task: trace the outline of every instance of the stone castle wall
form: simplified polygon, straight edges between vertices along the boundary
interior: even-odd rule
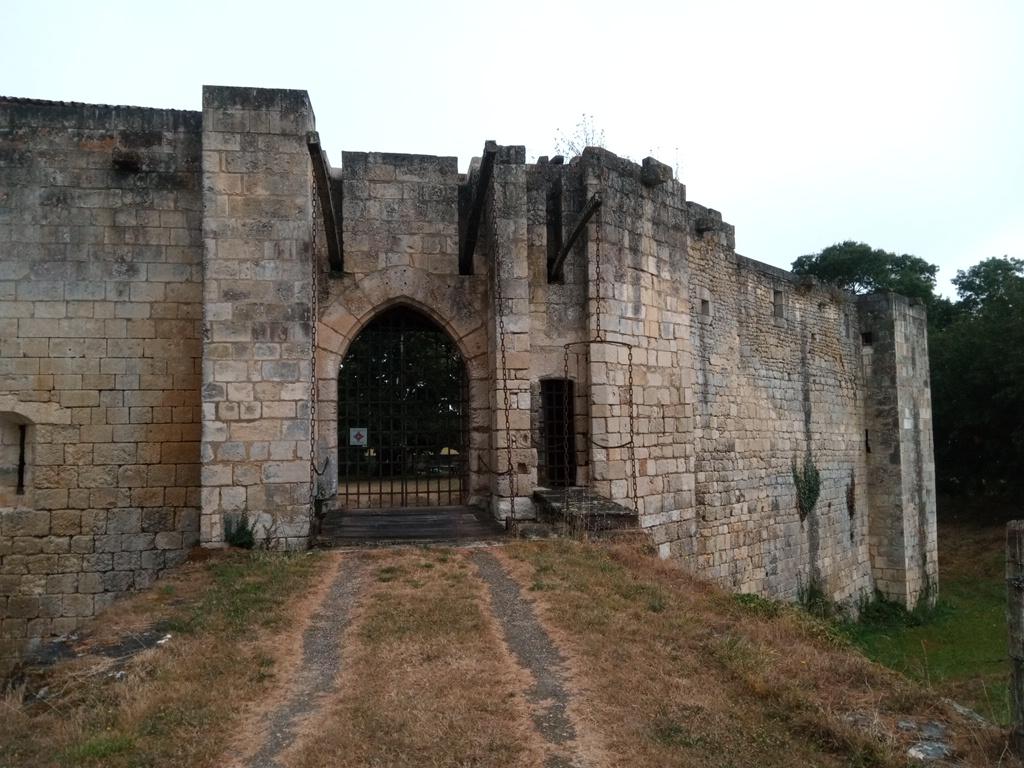
[[[731,588],[791,599],[814,581],[839,600],[853,600],[872,588],[867,538],[868,504],[856,490],[867,482],[862,438],[863,412],[857,307],[844,294],[796,280],[793,275],[735,255],[732,228],[715,212],[686,201],[685,188],[654,163],[641,167],[603,151],[589,150],[570,167],[537,167],[531,259],[531,287],[537,296],[530,319],[534,379],[561,375],[563,344],[597,337],[599,308],[603,338],[632,346],[636,501],[642,521],[663,556],[682,560],[688,567]],[[581,441],[589,445],[586,469],[597,491],[631,506],[634,476],[628,448],[615,447],[629,442],[629,350],[616,344],[591,344],[583,384],[590,402]],[[591,195],[600,194],[604,202],[585,243],[571,254],[564,285],[547,285],[542,262],[547,252],[538,207],[553,176],[561,176],[564,190],[576,190],[565,204],[568,228]],[[822,476],[822,497],[804,521],[797,511],[793,466],[802,467],[808,448]],[[601,299],[597,294],[597,254],[602,264]],[[572,322],[582,310],[585,330]]]
[[[871,593],[870,567],[865,539],[869,507],[862,493],[866,479],[862,434],[863,404],[856,308],[846,295],[795,279],[792,275],[739,257],[715,243],[700,242],[691,251],[691,263],[697,423],[697,484],[696,557],[700,570],[733,588],[791,599],[815,582],[836,599],[848,602]],[[802,473],[808,458],[821,475],[821,493],[815,506],[803,519],[798,509],[794,468]]]
[[[565,239],[587,202],[581,168],[542,163],[526,166],[526,212],[528,247],[529,332],[531,353],[529,363],[530,446],[538,471],[537,481],[543,485],[548,464],[563,463],[562,457],[546,457],[541,382],[548,379],[569,379],[573,384],[573,411],[575,415],[570,444],[577,463],[576,482],[580,485],[589,484],[589,430],[590,416],[589,349],[583,342],[589,338],[587,303],[588,262],[585,241],[570,250],[557,280],[549,280],[549,263],[558,250],[553,228],[561,227]],[[565,344],[573,344],[566,355]]]
[[[459,275],[459,217],[457,199],[459,179],[456,158],[379,153],[345,152],[342,157],[344,173],[334,182],[340,187],[344,274],[325,282],[318,332],[317,371],[319,386],[318,434],[319,442],[318,467],[326,466],[322,495],[330,499],[337,486],[338,447],[337,410],[339,364],[357,333],[383,309],[400,304],[412,306],[432,318],[453,338],[463,357],[469,381],[469,503],[486,503],[490,493],[490,397],[494,381],[488,362],[490,340],[487,324],[487,288],[483,274]]]
[[[65,633],[123,592],[148,585],[161,570],[181,562],[198,537],[202,274],[200,168],[200,117],[197,113],[0,99],[0,423],[3,433],[5,471],[0,481],[0,658],[45,636]],[[19,446],[14,441],[23,424],[26,438],[23,494],[14,486]]]
[[[526,163],[525,147],[487,145],[494,166],[476,161],[461,175],[455,158],[345,151],[338,169],[325,168],[344,265],[331,270],[314,190],[313,111],[305,92],[207,86],[201,113],[0,99],[0,632],[2,657],[44,636],[68,631],[120,593],[147,584],[195,543],[221,546],[226,517],[246,513],[278,547],[305,547],[313,521],[312,495],[330,505],[338,490],[338,371],[353,338],[383,310],[401,304],[417,309],[449,333],[465,360],[469,394],[468,503],[486,506],[499,518],[534,515],[531,493],[546,476],[542,381],[568,377],[574,385],[576,480],[637,511],[660,554],[732,589],[791,599],[814,582],[834,598],[852,603],[875,588],[910,606],[936,587],[935,504],[924,309],[893,295],[855,298],[735,254],[733,230],[717,212],[691,202],[670,169],[649,157],[640,165],[593,147],[570,162]],[[808,515],[800,514],[794,475],[807,461],[821,473],[821,495]],[[567,254],[561,274],[549,276],[549,263],[596,195],[603,203]],[[481,212],[472,262],[460,265],[471,209]]]

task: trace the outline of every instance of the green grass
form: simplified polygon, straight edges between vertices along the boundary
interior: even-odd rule
[[[64,758],[71,763],[86,763],[110,757],[131,750],[134,746],[134,739],[121,735],[104,735],[100,734],[93,737],[65,751]]]
[[[189,634],[216,626],[220,630],[240,631],[253,625],[274,628],[281,619],[279,608],[283,593],[291,589],[293,580],[312,573],[316,555],[251,552],[211,566],[213,584],[200,601],[185,612],[180,612],[168,622],[171,629]]]
[[[1009,719],[1008,668],[1006,641],[1004,561],[1004,527],[998,522],[988,525],[951,521],[940,525],[940,588],[938,604],[933,610],[908,613],[886,603],[871,605],[861,623],[843,627],[850,640],[873,660],[927,684],[939,692],[1001,724],[1007,724]]]

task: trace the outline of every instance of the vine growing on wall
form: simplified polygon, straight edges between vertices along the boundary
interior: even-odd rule
[[[801,470],[794,461],[792,469],[793,478],[797,493],[797,503],[801,521],[804,521],[813,509],[819,497],[821,488],[821,480],[819,471],[814,462],[809,450],[805,456]]]
[[[855,539],[855,527],[854,523],[856,510],[856,479],[852,470],[850,473],[850,479],[846,489],[846,501],[848,516],[850,521],[849,532],[850,543],[854,543]]]

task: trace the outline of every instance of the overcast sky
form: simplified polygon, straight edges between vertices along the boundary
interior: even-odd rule
[[[690,199],[720,210],[737,229],[737,251],[785,268],[798,256],[850,238],[887,250],[912,253],[941,266],[940,289],[948,294],[954,272],[989,256],[1024,256],[1024,3],[1019,0],[794,2],[784,0],[736,2],[457,2],[192,2],[5,2],[0,20],[0,94],[46,99],[200,109],[202,84],[308,89],[324,146],[337,166],[341,149],[457,155],[463,169],[487,139],[526,145],[528,158],[551,153],[558,131],[571,133],[584,112],[604,131],[607,149],[638,160],[650,153],[676,168]]]

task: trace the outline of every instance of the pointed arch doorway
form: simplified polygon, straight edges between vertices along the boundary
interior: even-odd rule
[[[338,500],[345,510],[374,510],[464,505],[468,486],[468,382],[465,363],[454,341],[434,320],[412,307],[401,305],[382,311],[359,332],[341,363],[338,374]]]

